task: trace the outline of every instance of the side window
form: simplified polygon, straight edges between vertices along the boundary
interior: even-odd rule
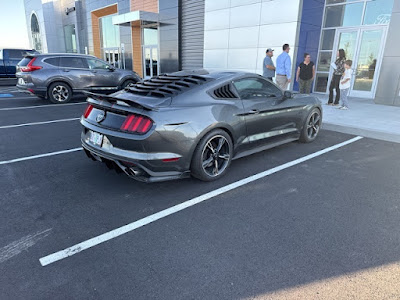
[[[74,68],[78,68],[83,69],[88,68],[88,67],[85,60],[83,58],[77,57],[61,57],[60,60],[60,67]]]
[[[104,70],[109,68],[109,66],[105,63],[99,60],[93,59],[87,59],[87,64],[88,62],[89,69],[102,69]]]
[[[276,97],[282,97],[282,91],[270,82],[260,78],[245,78],[234,82],[234,85],[242,99]]]
[[[58,67],[59,65],[60,59],[59,57],[55,57],[53,58],[49,58],[43,61],[46,63],[51,65],[56,66]]]

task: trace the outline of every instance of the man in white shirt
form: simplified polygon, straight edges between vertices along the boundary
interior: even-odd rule
[[[352,69],[351,68],[352,64],[352,60],[346,60],[344,64],[345,71],[342,77],[339,85],[340,91],[340,99],[343,105],[339,107],[339,109],[346,110],[348,109],[348,101],[347,97],[349,92],[352,73]]]

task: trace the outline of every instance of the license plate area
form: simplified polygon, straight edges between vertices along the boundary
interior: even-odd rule
[[[99,133],[89,130],[89,142],[94,145],[97,146],[101,147],[103,142],[103,135]]]

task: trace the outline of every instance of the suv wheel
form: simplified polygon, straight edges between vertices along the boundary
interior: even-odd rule
[[[130,79],[126,80],[122,83],[121,88],[122,89],[124,89],[131,84],[135,84],[136,82],[133,80],[128,80]]]
[[[48,89],[48,95],[51,102],[58,104],[62,103],[66,103],[70,101],[72,97],[72,89],[66,83],[60,82],[55,82],[50,85]]]

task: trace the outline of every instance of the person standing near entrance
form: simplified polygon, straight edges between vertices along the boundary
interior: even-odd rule
[[[297,69],[296,77],[296,81],[299,82],[299,92],[302,94],[309,94],[311,91],[311,85],[313,80],[315,76],[315,68],[314,64],[311,60],[311,58],[309,54],[308,53],[304,53],[304,62],[300,63],[300,64]]]
[[[275,69],[276,69],[272,60],[273,52],[274,50],[270,48],[269,47],[266,51],[266,57],[264,58],[263,65],[263,76],[272,81],[275,76]]]
[[[351,65],[352,67],[352,60],[346,60],[344,65],[345,69],[345,71],[340,81],[340,86],[339,84],[340,92],[340,99],[343,105],[339,107],[339,109],[346,110],[348,109],[348,101],[347,99],[350,87],[350,83],[352,72]]]
[[[334,70],[329,89],[329,99],[327,104],[329,105],[333,105],[337,106],[339,105],[340,93],[339,84],[342,76],[345,70],[344,68],[344,64],[346,60],[345,52],[343,49],[339,49],[337,53],[337,58],[334,64],[330,64],[335,66]],[[335,102],[333,104],[333,91],[335,88],[336,92]]]
[[[280,54],[277,59],[276,64],[276,74],[277,72],[276,81],[277,84],[281,89],[286,90],[288,86],[288,85],[291,81],[291,59],[288,53],[289,53],[290,49],[289,44],[284,44],[283,47],[283,53]]]

